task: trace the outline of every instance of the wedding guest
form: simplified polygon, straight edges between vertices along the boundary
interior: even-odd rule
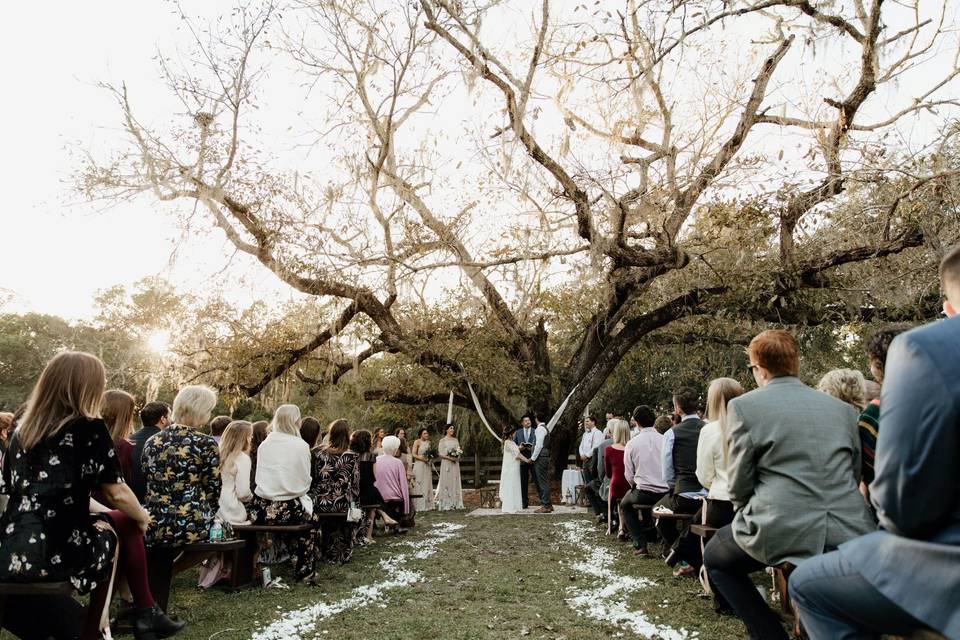
[[[401,428],[396,430],[394,434],[400,441],[400,446],[398,452],[398,457],[404,464],[408,482],[408,484],[412,484],[413,478],[413,458],[409,450],[405,435],[405,429]]]
[[[879,400],[881,391],[881,386],[876,380],[865,380],[865,399],[868,404],[875,400]]]
[[[625,420],[617,418],[610,421],[607,426],[611,428],[613,443],[604,450],[604,464],[605,476],[610,479],[609,485],[608,512],[607,516],[609,521],[608,533],[614,529],[618,529],[618,535],[625,540],[625,536],[622,532],[622,521],[620,517],[620,502],[630,488],[625,475],[624,454],[626,445],[630,438],[630,430],[629,423]]]
[[[700,500],[707,492],[700,484],[696,476],[697,448],[701,429],[707,423],[698,416],[699,393],[691,387],[681,387],[673,393],[674,415],[680,419],[664,436],[662,460],[664,479],[671,492],[654,506],[653,513],[695,514],[700,508]],[[666,562],[671,566],[681,563],[673,575],[677,576],[691,573],[695,570],[674,552],[673,548],[680,535],[677,520],[660,518],[655,526],[664,541],[664,550],[669,549]]]
[[[10,412],[0,412],[0,465],[2,465],[3,456],[5,455],[9,445],[9,438],[13,423],[14,423],[14,414]]]
[[[818,383],[818,390],[834,397],[850,405],[859,413],[863,411],[867,404],[865,393],[865,378],[861,372],[850,369],[835,369],[826,373]]]
[[[360,496],[360,476],[357,453],[350,450],[350,431],[348,421],[340,419],[330,424],[328,431],[329,444],[312,450],[312,482],[309,493],[313,505],[314,523],[319,526],[319,540],[315,540],[320,559],[333,563],[347,563],[353,555],[353,532],[355,524],[344,519],[315,516],[325,513],[346,513],[351,506],[356,506]]]
[[[252,424],[252,437],[250,453],[251,461],[251,488],[255,493],[256,485],[257,452],[260,446],[266,438],[269,432],[269,421],[257,421]]]
[[[106,372],[100,359],[87,353],[64,351],[49,361],[32,391],[25,414],[12,436],[3,475],[9,505],[0,518],[0,580],[7,582],[70,581],[77,592],[91,593],[81,639],[92,640],[109,634],[106,614],[111,590],[114,559],[119,553],[118,568],[126,577],[135,602],[134,633],[137,638],[174,635],[185,623],[171,621],[155,605],[147,580],[143,534],[151,520],[123,479],[110,433],[99,414],[104,392]],[[105,495],[113,510],[91,499],[95,490]]]
[[[184,386],[175,397],[172,413],[173,423],[147,441],[144,447],[142,462],[147,487],[144,505],[153,517],[153,523],[146,535],[147,545],[155,548],[152,552],[169,556],[175,574],[194,566],[208,557],[209,553],[181,553],[176,550],[184,545],[207,539],[216,513],[219,508],[220,482],[219,469],[220,465],[219,448],[213,438],[200,431],[208,422],[217,400],[215,393],[206,386]]]
[[[375,456],[379,456],[383,453],[382,448],[382,443],[383,439],[386,435],[386,430],[382,428],[378,428],[375,432],[374,443],[373,441],[372,452]]]
[[[404,465],[395,455],[399,451],[400,441],[394,436],[386,436],[382,443],[383,453],[377,457],[375,469],[376,479],[375,485],[384,501],[384,510],[394,520],[401,521],[410,510],[409,494]],[[406,529],[398,526],[397,533],[405,533]]]
[[[308,445],[311,450],[318,446],[318,443],[322,429],[320,422],[316,418],[307,416],[301,421],[300,428],[300,435]]]
[[[609,486],[609,479],[606,475],[604,461],[606,448],[613,444],[612,429],[608,424],[603,431],[603,439],[591,455],[589,465],[595,478],[586,485],[585,490],[592,509],[597,518],[598,523],[603,524],[607,522]]]
[[[296,405],[284,404],[277,408],[270,426],[269,433],[257,451],[256,486],[248,511],[251,519],[255,524],[278,525],[293,525],[307,522],[312,512],[312,502],[308,494],[311,484],[311,457],[309,445],[300,437],[299,428],[300,410]],[[312,536],[298,536],[294,544],[295,574],[298,579],[303,579],[313,572],[314,551]]]
[[[146,404],[140,411],[141,428],[131,435],[129,439],[133,446],[131,454],[131,474],[130,485],[141,504],[144,502],[146,493],[146,481],[143,468],[142,457],[145,444],[152,437],[168,426],[169,422],[170,407],[167,403],[154,401]]]
[[[787,639],[784,629],[750,578],[750,573],[786,562],[795,564],[832,549],[847,540],[873,529],[872,519],[856,486],[861,454],[856,429],[857,412],[849,405],[805,386],[798,378],[800,361],[798,344],[790,333],[780,330],[767,330],[754,337],[747,350],[751,370],[759,388],[730,401],[727,406],[728,446],[727,466],[729,495],[736,511],[732,524],[719,529],[705,547],[704,561],[712,587],[723,609],[732,609],[744,622],[751,638]]]
[[[210,434],[219,445],[219,443],[223,433],[232,420],[229,416],[221,415],[214,418],[210,422]]]
[[[354,529],[353,537],[355,545],[365,545],[373,542],[372,532],[377,511],[384,501],[375,485],[375,478],[376,457],[372,452],[372,436],[369,430],[360,429],[351,434],[350,449],[357,454],[357,464],[359,471],[359,503],[364,516]]]
[[[858,423],[858,430],[861,442],[862,460],[862,469],[861,490],[865,496],[869,496],[867,488],[874,478],[876,445],[879,429],[880,407],[880,399],[877,398],[869,402],[861,414]],[[910,328],[905,325],[893,325],[881,329],[872,334],[866,341],[864,346],[867,354],[871,374],[876,382],[882,387],[888,350],[891,344],[896,337]]]
[[[876,453],[875,478],[869,489],[882,529],[841,545],[839,550],[807,560],[792,574],[788,587],[805,629],[813,640],[840,638],[876,638],[882,635],[908,636],[925,626],[949,638],[960,638],[960,513],[960,493],[957,489],[957,470],[960,464],[960,321],[960,247],[955,247],[941,260],[940,275],[947,318],[904,333],[892,341],[883,367],[880,430]]]
[[[586,416],[583,421],[584,427],[584,432],[578,450],[578,457],[583,474],[585,484],[593,479],[592,471],[587,464],[594,450],[600,443],[603,439],[603,435],[601,431],[596,428],[596,422],[593,416]]]
[[[624,476],[630,486],[630,490],[625,494],[620,503],[624,524],[633,542],[636,556],[649,557],[648,543],[656,540],[653,518],[649,511],[636,511],[634,505],[653,506],[668,493],[668,487],[663,480],[662,461],[663,436],[653,428],[657,416],[649,406],[641,405],[635,408],[630,419],[638,430],[637,435],[630,439],[624,450]]]
[[[654,423],[654,429],[662,435],[666,434],[674,425],[673,418],[672,420],[671,416],[664,415],[658,417]]]
[[[454,425],[446,425],[443,438],[439,439],[438,452],[441,460],[440,475],[437,491],[436,508],[441,511],[464,508],[461,481],[459,458],[450,454],[460,450],[460,444],[454,434],[455,430]]]
[[[230,423],[224,431],[219,444],[221,465],[220,464],[221,488],[218,514],[222,520],[231,524],[249,524],[245,504],[253,498],[251,486],[251,460],[249,454],[253,434],[252,425],[249,421],[237,420]]]
[[[429,457],[431,446],[428,429],[424,428],[419,430],[418,439],[413,442],[412,453],[414,461],[413,478],[413,493],[423,496],[414,500],[414,508],[418,511],[432,510],[434,506],[434,492],[432,482],[432,465]]]
[[[125,481],[129,484],[133,477],[132,466],[132,459],[134,446],[128,439],[131,434],[136,410],[136,400],[132,395],[122,390],[111,389],[105,392],[101,410],[101,414],[110,432]]]

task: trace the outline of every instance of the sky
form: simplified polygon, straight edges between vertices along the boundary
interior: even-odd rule
[[[245,256],[236,256],[225,266],[223,256],[235,253],[220,233],[183,238],[168,209],[147,197],[106,207],[85,202],[69,181],[79,153],[86,149],[104,150],[119,147],[119,109],[108,92],[95,85],[99,82],[128,83],[139,114],[162,125],[176,109],[158,78],[154,57],[160,45],[165,52],[189,46],[191,39],[171,2],[127,2],[100,0],[88,3],[13,3],[5,9],[6,25],[17,25],[0,38],[0,55],[5,62],[7,89],[0,111],[0,138],[5,146],[0,161],[4,200],[0,213],[6,259],[0,273],[0,310],[49,312],[70,319],[88,319],[93,315],[95,291],[118,284],[129,285],[147,276],[161,276],[193,294],[224,290],[239,307],[257,299],[285,301],[297,295]],[[184,3],[198,23],[229,11],[235,0],[204,0]],[[282,81],[274,78],[269,89],[282,91]],[[780,135],[768,128],[767,141]],[[906,83],[899,87],[908,96],[911,88]],[[285,105],[291,114],[297,107]]]

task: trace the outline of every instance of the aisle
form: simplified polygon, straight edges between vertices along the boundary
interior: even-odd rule
[[[323,583],[315,588],[292,584],[290,590],[260,589],[231,594],[198,591],[188,583],[177,585],[177,611],[191,623],[182,638],[278,640],[284,638],[355,640],[465,640],[523,638],[559,640],[604,640],[608,638],[717,639],[744,637],[744,629],[737,620],[715,615],[710,601],[699,596],[699,584],[691,579],[674,579],[662,561],[634,559],[628,546],[606,536],[584,515],[537,518],[519,516],[467,517],[466,512],[422,514],[410,536],[386,538],[373,547],[361,549],[351,564],[330,568]]]

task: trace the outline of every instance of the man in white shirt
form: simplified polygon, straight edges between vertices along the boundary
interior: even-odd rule
[[[535,513],[552,513],[553,509],[550,497],[550,475],[549,471],[550,445],[550,434],[543,423],[534,414],[534,421],[537,425],[535,432],[536,442],[533,452],[530,458],[533,463],[538,494],[541,506]]]
[[[589,482],[593,479],[593,475],[587,463],[590,459],[594,449],[602,442],[603,438],[602,432],[596,428],[596,423],[593,416],[587,416],[584,420],[584,433],[578,449],[578,454],[585,484]]]
[[[654,427],[657,415],[650,406],[640,405],[634,409],[630,422],[638,431],[638,435],[631,439],[626,446],[624,454],[624,474],[632,489],[620,500],[624,523],[633,541],[636,556],[649,556],[647,544],[656,539],[653,518],[649,511],[638,511],[633,508],[637,505],[654,505],[668,493],[667,483],[663,480],[662,453],[664,438]]]

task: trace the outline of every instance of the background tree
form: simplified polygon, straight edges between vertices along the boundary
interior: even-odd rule
[[[342,0],[302,0],[281,15],[271,4],[241,10],[197,32],[197,46],[181,68],[160,57],[166,82],[190,114],[165,130],[141,123],[126,87],[113,87],[131,145],[83,170],[81,186],[91,197],[126,198],[142,194],[182,205],[185,216],[200,204],[211,226],[293,289],[319,299],[327,322],[309,322],[297,346],[284,347],[247,393],[254,395],[319,351],[345,352],[326,376],[299,376],[308,385],[337,382],[336,371],[376,360],[413,378],[419,371],[418,399],[431,401],[453,387],[463,403],[467,378],[481,386],[486,413],[502,423],[528,407],[545,414],[572,390],[570,406],[555,434],[557,460],[566,456],[577,417],[634,347],[676,322],[715,316],[783,324],[838,323],[926,308],[923,299],[904,300],[895,281],[862,280],[873,272],[931,283],[938,252],[957,238],[955,215],[958,50],[949,38],[958,17],[950,3],[785,0],[664,2],[633,0],[613,6],[541,2],[530,16],[528,3]],[[291,62],[308,82],[291,128],[309,135],[324,161],[284,166],[269,116],[272,69]],[[547,300],[572,282],[586,304],[569,308],[563,328],[550,322]],[[344,334],[356,347],[352,354],[338,347]],[[470,359],[480,343],[487,357]]]

